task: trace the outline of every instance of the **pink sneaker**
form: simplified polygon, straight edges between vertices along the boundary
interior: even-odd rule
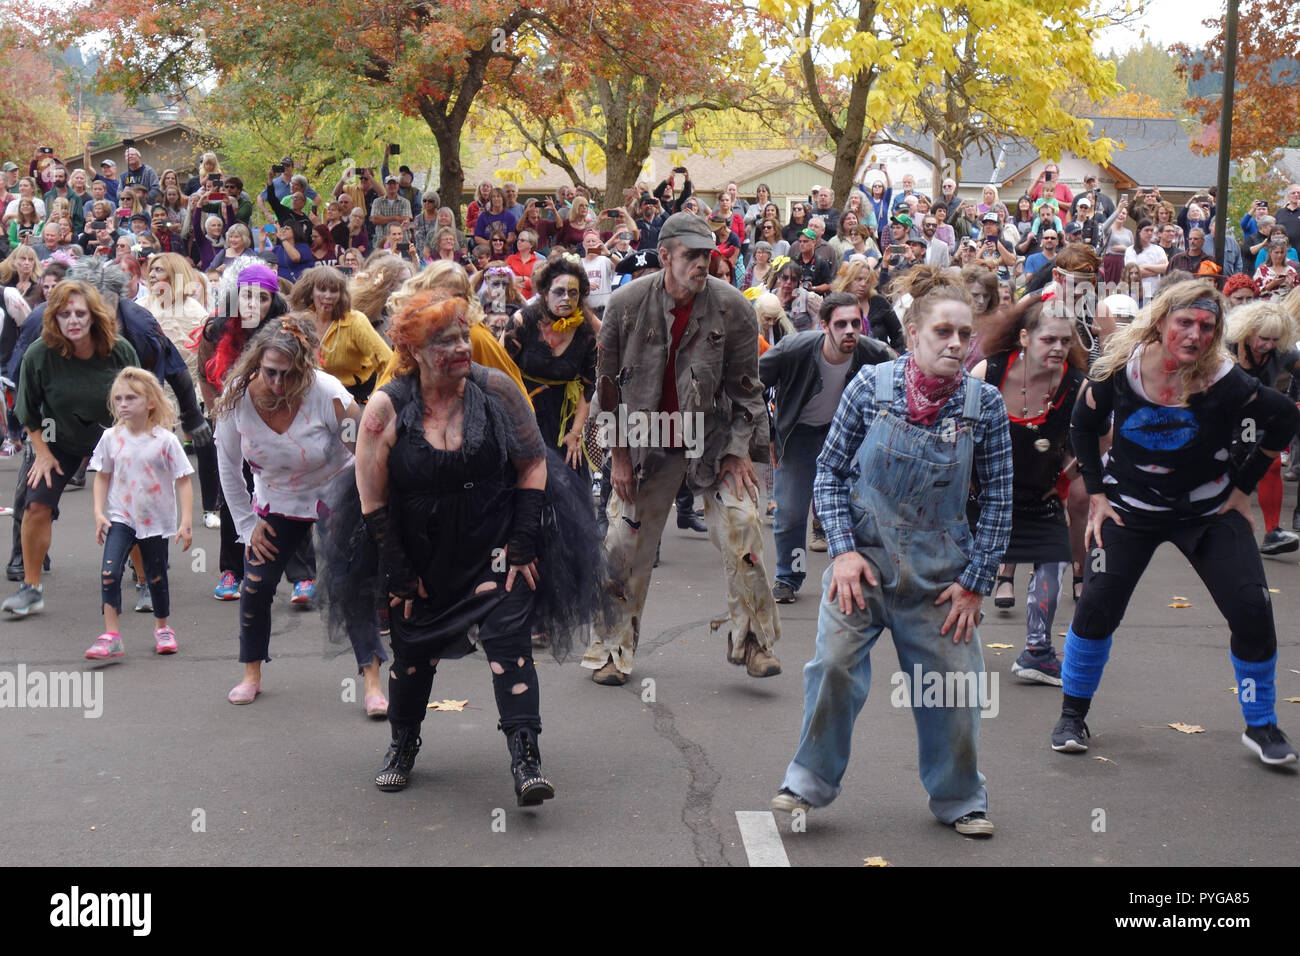
[[[157,654],[173,654],[177,652],[178,648],[178,644],[174,630],[168,626],[164,626],[156,629],[154,633],[155,641],[155,649]]]
[[[124,650],[120,635],[104,633],[98,637],[94,643],[85,653],[85,658],[89,660],[105,660],[124,656]]]
[[[238,684],[231,690],[228,696],[229,702],[233,704],[250,704],[260,692],[260,684],[255,684],[244,681]]]

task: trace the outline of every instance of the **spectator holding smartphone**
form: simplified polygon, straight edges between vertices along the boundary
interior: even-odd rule
[[[1048,162],[1028,194],[1033,201],[1045,197],[1056,198],[1059,208],[1063,209],[1072,205],[1074,200],[1074,194],[1060,179],[1059,165],[1054,162]]]

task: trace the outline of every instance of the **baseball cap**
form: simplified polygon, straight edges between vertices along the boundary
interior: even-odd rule
[[[810,228],[806,228],[799,232],[800,236],[816,240],[817,236],[816,232]]]
[[[1064,230],[1066,234],[1073,235],[1080,233],[1082,230],[1081,224],[1077,222],[1072,222],[1066,225]]]
[[[291,156],[286,155],[281,159],[281,164],[285,166],[291,166],[295,165],[295,164]]]
[[[3,172],[10,172],[18,170],[18,166],[12,162],[6,162],[3,166]]]
[[[395,183],[399,182],[399,178],[391,173],[384,178],[384,182],[387,183],[391,182]]]
[[[899,224],[909,228],[913,227],[913,221],[910,216],[904,213],[900,213],[891,217],[890,222],[895,224]]]
[[[905,241],[906,244],[916,244],[922,246],[928,246],[927,241],[919,237],[913,237],[909,236]]]
[[[689,212],[678,212],[670,216],[661,228],[659,234],[660,243],[669,239],[678,240],[686,249],[702,250],[715,248],[715,239],[707,223],[697,216]]]
[[[101,160],[100,167],[108,166],[116,168],[116,164],[114,160],[105,158],[107,159]]]
[[[991,222],[995,223],[999,222],[999,218],[996,212],[989,211],[984,214],[981,221],[984,222]]]
[[[413,177],[413,173],[409,166],[405,165],[401,165],[399,168],[399,173],[404,173]]]
[[[1091,200],[1085,197],[1078,200],[1077,205],[1081,207],[1083,206],[1087,206],[1091,209],[1092,204]]]

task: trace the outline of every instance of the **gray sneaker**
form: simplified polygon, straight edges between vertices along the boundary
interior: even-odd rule
[[[137,598],[134,610],[139,613],[149,613],[153,611],[152,598],[147,584],[142,582],[136,584]]]
[[[789,583],[781,581],[777,581],[774,586],[772,592],[775,603],[782,604],[791,604],[795,602],[796,598],[796,593],[793,587]]]
[[[810,803],[799,795],[788,788],[781,788],[770,802],[770,807],[773,811],[792,813],[797,810],[805,813],[812,808]]]
[[[41,587],[23,583],[16,594],[5,600],[0,607],[4,611],[20,616],[44,610],[43,592]]]

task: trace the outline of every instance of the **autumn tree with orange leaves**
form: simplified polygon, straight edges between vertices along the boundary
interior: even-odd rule
[[[1268,154],[1300,135],[1300,7],[1292,0],[1244,0],[1239,7],[1231,156],[1238,161],[1254,154]],[[1182,43],[1171,48],[1182,57],[1179,72],[1191,81],[1199,81],[1212,71],[1222,74],[1226,39],[1226,22],[1223,17],[1204,20],[1205,25],[1218,31],[1199,56]],[[1218,94],[1193,97],[1186,104],[1207,126],[1218,126],[1221,119],[1221,100]],[[1217,152],[1217,142],[1208,142],[1201,148],[1206,152]]]
[[[506,88],[515,73],[534,69],[562,37],[566,49],[583,49],[589,11],[565,0],[534,0],[526,7],[510,0],[448,0],[396,4],[374,0],[356,0],[343,4],[313,0],[271,4],[239,0],[120,0],[108,5],[83,1],[71,7],[40,12],[38,27],[57,44],[68,45],[93,35],[108,45],[101,81],[104,88],[135,96],[155,92],[184,98],[216,80],[227,99],[232,90],[246,99],[249,111],[279,109],[303,101],[303,92],[315,86],[314,108],[369,112],[388,105],[424,120],[439,146],[439,190],[455,209],[465,175],[460,160],[461,137],[478,97],[487,88]],[[322,77],[330,83],[329,97],[322,101],[318,90]],[[645,17],[654,17],[659,8],[645,3]]]

